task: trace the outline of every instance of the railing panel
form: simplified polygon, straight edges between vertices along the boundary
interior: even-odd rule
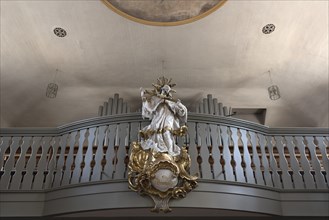
[[[299,163],[296,157],[295,151],[294,138],[291,136],[286,136],[285,138],[287,143],[287,147],[289,152],[290,158],[290,166],[293,172],[292,175],[293,180],[294,188],[299,189],[303,189],[304,187],[304,183],[302,179],[302,177],[299,171],[300,171],[300,168]]]
[[[53,187],[57,187],[61,185],[61,183],[63,176],[64,172],[65,154],[66,147],[67,141],[69,135],[67,134],[65,134],[61,136],[59,142],[59,146],[56,152],[56,157],[55,172],[53,184]],[[58,155],[58,151],[60,151],[59,157]]]
[[[86,137],[85,137],[87,130],[85,129],[81,130],[80,129],[79,136],[79,141],[78,150],[75,157],[73,174],[72,175],[71,184],[75,184],[80,182],[81,175],[82,171],[81,166],[83,159],[83,148],[84,142]]]
[[[139,122],[131,122],[130,124],[129,131],[129,135],[128,150],[125,160],[126,164],[125,178],[126,178],[128,174],[128,170],[129,156],[131,152],[132,148],[131,149],[131,144],[134,142],[138,142],[139,138],[140,124]]]
[[[284,153],[285,149],[285,145],[283,143],[283,138],[280,136],[276,136],[274,137],[275,139],[277,148],[279,155],[279,165],[282,173],[281,176],[284,190],[285,189],[293,189],[293,186],[291,177],[289,173],[289,168],[287,160]]]
[[[210,127],[211,136],[212,148],[211,155],[212,153],[213,163],[212,167],[213,177],[214,179],[223,180],[224,180],[224,174],[222,166],[220,162],[221,160],[221,151],[220,153],[221,141],[220,130],[218,126],[218,125],[211,124]]]
[[[10,189],[10,184],[12,176],[12,171],[14,170],[15,164],[15,158],[17,150],[18,150],[21,138],[22,137],[13,137],[12,140],[12,142],[10,146],[10,153],[8,158],[4,166],[4,173],[1,178],[0,187],[0,189]]]
[[[105,156],[106,163],[104,168],[103,173],[102,179],[105,180],[113,179],[114,171],[114,165],[113,165],[115,158],[115,150],[114,148],[115,140],[117,125],[115,124],[110,124],[108,128],[108,136],[106,137],[108,141],[108,146]]]
[[[41,142],[41,146],[40,146],[42,153],[41,151],[41,156],[38,162],[36,169],[36,173],[32,187],[32,189],[43,189],[43,185],[46,173],[47,156],[50,146],[51,137],[43,137]]]
[[[96,127],[92,128],[89,128],[88,131],[88,137],[87,150],[85,154],[84,161],[84,165],[80,182],[90,182],[91,172],[92,167],[91,166],[93,159],[93,145],[95,140],[96,132]]]
[[[47,189],[51,188],[55,177],[56,171],[56,164],[58,149],[59,147],[60,137],[54,137],[52,141],[51,142],[51,147],[53,150],[52,155],[47,155],[50,156],[51,156],[47,162],[48,162],[47,171],[48,169],[48,174],[46,177],[45,184],[44,188]]]
[[[201,168],[201,178],[206,179],[212,179],[212,175],[210,167],[210,163],[208,162],[209,154],[209,148],[210,146],[208,134],[209,134],[208,129],[208,125],[204,123],[198,123],[197,129],[197,133],[200,137],[201,144],[198,146],[200,146]]]
[[[123,179],[125,174],[124,175],[125,168],[125,164],[126,148],[126,144],[129,144],[125,141],[127,136],[129,136],[128,129],[129,129],[128,124],[129,123],[121,123],[118,127],[117,131],[118,133],[118,137],[117,135],[118,141],[116,144],[117,149],[116,152],[116,163],[114,175],[114,179]]]
[[[74,151],[76,140],[76,138],[78,131],[75,131],[70,134],[69,143],[69,151],[67,156],[66,159],[65,163],[64,172],[62,180],[61,185],[66,185],[70,184],[70,182],[72,174],[72,166],[74,163],[73,159],[74,155]]]
[[[234,178],[233,170],[231,162],[231,153],[229,147],[229,142],[228,127],[226,126],[220,126],[222,139],[223,141],[223,157],[225,164],[224,163],[225,180],[231,181],[235,181],[235,176]]]
[[[131,124],[132,123],[127,123],[126,128],[127,133],[124,139],[124,152],[123,163],[124,165],[123,178],[126,179],[128,175],[128,167],[130,151],[131,151],[130,146],[131,141],[130,140]]]
[[[316,137],[316,139],[318,143],[318,147],[320,150],[322,158],[323,169],[324,169],[326,173],[326,179],[328,188],[329,186],[329,162],[328,155],[329,153],[326,152],[326,148],[328,148],[328,147],[325,143],[325,138],[323,137]]]
[[[244,165],[245,175],[247,182],[247,183],[251,183],[254,184],[255,182],[255,180],[252,168],[251,167],[251,159],[248,147],[248,142],[247,131],[243,129],[240,129],[242,144],[243,142],[243,159]]]
[[[10,137],[1,137],[0,142],[0,171],[4,171],[4,165],[7,159],[6,152],[9,148],[10,150],[10,144],[9,144],[12,138]]]
[[[191,161],[190,173],[193,175],[196,174],[200,175],[198,168],[197,155],[198,157],[197,146],[197,141],[196,126],[197,126],[195,122],[189,122],[187,123],[188,127],[188,133],[189,141],[188,151],[190,155]]]
[[[27,151],[31,144],[32,137],[23,137],[22,142],[23,142],[21,146],[20,147],[21,151],[19,157],[13,170],[15,170],[15,172],[12,178],[10,189],[16,189],[14,190],[20,189],[22,178],[23,176],[24,178],[23,172],[25,167],[26,161],[26,155]]]
[[[329,174],[328,143],[327,136],[322,133],[317,134],[313,132],[299,134],[289,129],[282,130],[290,132],[286,134],[279,129],[275,130],[271,133],[266,133],[266,129],[261,130],[259,126],[254,129],[234,123],[230,124],[223,119],[224,123],[210,120],[209,116],[196,115],[194,119],[188,122],[188,134],[183,137],[177,137],[176,143],[181,147],[186,146],[191,158],[191,166],[189,171],[192,175],[199,173],[199,179],[226,180],[286,189],[327,189]],[[31,132],[26,135],[18,133],[1,137],[0,148],[0,179],[1,189],[8,190],[38,190],[85,182],[126,178],[131,141],[140,141],[139,130],[150,123],[148,121],[134,118],[132,121],[120,119],[121,115],[114,115],[112,121],[95,125],[91,120],[85,122],[92,124],[79,128],[77,123],[66,133],[55,134],[53,129],[45,129],[45,133],[36,135]],[[213,112],[217,112],[215,106]]]
[[[261,134],[256,134],[258,135],[259,143],[261,151],[261,157],[263,170],[263,174],[265,182],[265,185],[268,186],[273,187],[273,184],[270,172],[270,168],[269,163],[267,156],[266,149],[265,151],[266,145],[266,138],[265,136]]]
[[[270,158],[269,161],[272,178],[273,182],[273,186],[277,188],[282,188],[282,182],[280,181],[280,177],[278,171],[279,173],[279,168],[278,168],[276,159],[274,155],[274,150],[273,137],[271,136],[267,136],[267,142],[269,153]]]
[[[26,166],[26,173],[23,180],[21,189],[26,190],[32,189],[33,182],[34,178],[34,172],[36,168],[36,160],[37,152],[40,147],[42,137],[33,137],[33,142],[31,148],[31,154]]]
[[[319,189],[325,189],[327,188],[324,177],[321,172],[321,169],[320,162],[316,154],[316,147],[317,147],[314,143],[314,137],[306,136],[308,137],[305,137],[307,141],[307,147],[309,148],[311,159],[311,161],[314,173],[315,173],[314,176],[316,183],[316,187]]]
[[[230,128],[232,136],[231,137],[233,141],[234,146],[233,153],[233,157],[235,164],[235,171],[236,181],[239,182],[246,182],[246,179],[241,165],[242,159],[241,154],[239,150],[239,145],[238,147],[239,142],[238,129],[233,127]]]
[[[297,146],[297,147],[300,153],[300,161],[303,172],[303,181],[305,185],[305,188],[310,189],[314,189],[316,188],[315,183],[313,177],[312,173],[311,175],[311,170],[309,161],[306,155],[305,147],[306,147],[304,143],[304,139],[302,136],[298,136],[297,138],[296,136]]]
[[[129,145],[130,144],[133,142],[137,142],[138,140],[139,128],[139,122],[134,122],[130,123],[129,141]]]
[[[257,142],[257,137],[255,133],[256,132],[249,131],[250,140],[252,145],[252,159],[254,166],[254,171],[256,180],[256,184],[261,185],[265,185],[264,182],[263,176],[261,170],[261,166],[259,156],[257,149],[259,148]]]
[[[97,148],[94,157],[94,165],[91,177],[91,181],[97,181],[101,180],[102,167],[102,163],[104,155],[104,148],[103,150],[105,137],[106,130],[108,126],[101,126],[98,128],[97,137]]]

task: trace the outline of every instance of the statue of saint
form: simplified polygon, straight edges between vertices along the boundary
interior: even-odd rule
[[[166,152],[172,156],[176,156],[180,155],[180,148],[175,143],[175,135],[181,135],[186,132],[187,128],[185,125],[187,121],[187,108],[182,104],[180,100],[174,100],[171,94],[177,92],[171,88],[177,85],[170,82],[172,81],[164,77],[160,77],[157,81],[157,84],[152,84],[155,89],[148,91],[141,88],[142,108],[142,114],[143,118],[148,118],[151,120],[151,124],[143,128],[140,132],[142,138],[141,145],[144,150],[151,149],[155,152]],[[184,126],[180,126],[180,122],[184,123]]]

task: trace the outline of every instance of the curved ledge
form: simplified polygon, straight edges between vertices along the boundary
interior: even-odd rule
[[[78,121],[70,123],[54,128],[1,128],[0,130],[1,136],[31,136],[38,135],[47,136],[45,135],[54,136],[59,135],[81,129],[111,124],[122,123],[136,122],[143,121],[149,121],[143,119],[140,113],[128,113],[130,114],[125,114],[105,116],[91,118]],[[299,136],[304,135],[322,135],[327,136],[329,132],[329,128],[323,128],[313,127],[305,128],[307,127],[299,128],[271,128],[252,122],[240,119],[229,117],[210,115],[194,113],[189,113],[188,122],[199,122],[219,124],[229,126],[234,126],[239,128],[243,128],[247,129],[268,135],[295,135]]]
[[[122,212],[116,212],[120,216],[127,216],[130,211],[137,209],[152,209],[153,203],[149,197],[143,197],[128,189],[128,185],[126,180],[111,181],[93,182],[83,184],[79,184],[42,191],[19,191],[2,191],[0,200],[1,210],[5,210],[1,213],[1,216],[53,216],[83,212],[88,214],[88,212],[104,210],[115,210],[122,209]],[[329,199],[326,195],[329,190],[313,192],[285,192],[285,190],[278,190],[247,184],[242,184],[218,181],[206,181],[200,180],[199,185],[195,190],[188,194],[186,198],[177,200],[171,200],[170,206],[173,210],[173,215],[175,215],[175,209],[179,208],[188,209],[194,208],[201,209],[208,209],[209,213],[220,210],[231,210],[237,213],[242,212],[254,213],[254,215],[299,215],[301,206],[313,211],[306,214],[311,215],[329,215],[328,211]],[[17,204],[30,209],[17,210]],[[148,211],[140,213],[146,216],[155,214]]]

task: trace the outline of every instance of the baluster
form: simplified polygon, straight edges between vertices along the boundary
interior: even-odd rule
[[[229,144],[228,127],[226,126],[220,126],[222,139],[223,141],[223,158],[225,162],[224,167],[225,176],[225,180],[231,181],[235,181],[235,178],[233,174],[233,169],[231,163],[231,154],[229,148]]]
[[[20,189],[20,187],[22,179],[22,174],[25,164],[25,156],[28,148],[31,144],[32,137],[23,137],[23,142],[20,148],[21,148],[21,152],[16,164],[15,169],[16,170],[14,175],[13,175],[10,187],[10,189]]]
[[[4,170],[4,166],[5,158],[6,157],[5,153],[10,146],[9,143],[11,139],[11,137],[1,137],[0,152],[0,169],[1,171]],[[1,182],[1,178],[0,180]]]
[[[280,136],[275,136],[276,145],[278,150],[279,156],[279,162],[282,173],[281,177],[282,177],[283,188],[286,189],[292,189],[293,187],[292,180],[291,182],[291,177],[289,173],[289,168],[288,163],[285,156],[284,151],[283,138]]]
[[[239,182],[246,182],[246,178],[245,178],[241,164],[241,154],[239,150],[238,143],[238,138],[237,128],[235,128],[231,127],[230,129],[232,133],[231,135],[231,139],[232,137],[234,147],[233,152],[233,158],[235,162],[235,171],[236,181]]]
[[[88,145],[86,153],[84,159],[84,163],[85,165],[82,171],[81,179],[80,182],[88,182],[90,181],[91,173],[91,164],[93,157],[93,143],[94,143],[96,127],[92,128],[89,128],[88,131],[89,134],[88,139]]]
[[[210,165],[208,162],[209,152],[206,140],[208,135],[208,128],[207,124],[203,123],[198,123],[197,130],[197,135],[200,136],[200,143],[197,145],[201,147],[200,149],[201,163],[201,168],[202,178],[205,179],[212,179],[212,173],[211,175]]]
[[[138,142],[138,139],[139,129],[140,131],[139,126],[139,122],[133,122],[131,123],[130,124],[129,141],[128,156],[127,154],[128,158],[128,159],[127,163],[128,161],[127,165],[129,162],[129,156],[131,152],[131,143],[134,142]]]
[[[138,140],[139,124],[139,122],[132,122],[130,125],[130,136],[129,141],[130,139],[130,145],[133,142],[137,142]]]
[[[61,182],[63,177],[65,157],[65,153],[68,136],[68,134],[65,134],[60,137],[59,145],[60,147],[60,154],[58,159],[57,161],[58,148],[56,152],[56,159],[57,160],[55,166],[55,174],[53,183],[53,187],[57,187],[61,185]]]
[[[115,156],[114,143],[116,133],[116,129],[117,125],[115,124],[111,124],[110,126],[109,124],[108,140],[108,147],[105,155],[106,161],[106,162],[103,173],[103,180],[108,179],[112,179],[114,174],[114,168],[113,161]]]
[[[70,184],[71,177],[72,171],[72,166],[74,162],[73,159],[74,150],[75,146],[76,140],[77,131],[75,131],[70,134],[70,141],[69,152],[66,159],[65,164],[65,168],[61,185],[65,185]]]
[[[49,158],[49,161],[47,169],[48,171],[48,175],[46,176],[46,180],[44,186],[45,190],[46,189],[52,188],[52,183],[55,177],[55,168],[57,156],[59,145],[60,138],[57,136],[58,137],[54,137],[52,143],[51,142],[51,146],[53,149],[53,153],[51,158]]]
[[[114,178],[116,170],[117,162],[118,164],[117,154],[120,142],[119,135],[119,125],[117,125],[116,128],[115,132],[114,145],[114,154],[115,152],[113,159],[113,175],[112,177]]]
[[[80,182],[80,178],[82,173],[81,165],[83,160],[83,146],[85,139],[86,131],[88,130],[84,129],[79,131],[79,145],[78,150],[76,154],[75,163],[73,173],[71,181],[71,184],[79,183]]]
[[[307,144],[308,147],[310,152],[311,158],[311,162],[314,169],[315,174],[314,176],[316,183],[317,188],[320,189],[325,189],[327,188],[324,177],[321,172],[321,168],[319,160],[316,154],[316,146],[314,143],[314,138],[309,136],[306,136]]]
[[[252,151],[253,151],[252,155],[252,159],[255,166],[255,171],[256,183],[259,185],[265,185],[261,169],[260,170],[261,163],[260,165],[260,160],[258,155],[257,146],[256,134],[254,132],[250,131],[249,132],[250,138],[252,146]]]
[[[287,142],[287,147],[289,152],[290,158],[290,162],[291,168],[293,172],[293,176],[292,174],[294,186],[297,189],[304,189],[304,183],[302,177],[302,176],[299,171],[300,169],[299,163],[296,157],[295,151],[294,138],[291,136],[286,136],[285,138]]]
[[[124,144],[125,148],[124,146],[125,151],[124,160],[124,173],[123,178],[126,179],[127,177],[128,167],[130,151],[130,135],[131,127],[131,123],[128,123],[127,126],[127,134],[124,140]]]
[[[188,127],[188,133],[189,139],[190,137],[188,151],[191,159],[191,163],[190,172],[192,175],[196,175],[196,174],[200,175],[198,171],[198,167],[197,158],[198,154],[197,152],[196,135],[197,128],[196,130],[197,124],[194,122],[189,122],[187,123]]]
[[[25,190],[27,189],[31,189],[32,187],[34,174],[34,170],[36,166],[36,158],[37,152],[40,146],[41,138],[42,137],[33,137],[33,142],[31,148],[31,154],[26,166],[26,173],[24,176],[24,177],[23,181],[21,185],[21,189]]]
[[[270,169],[269,164],[266,153],[265,149],[266,141],[264,135],[258,133],[258,137],[261,150],[261,155],[263,167],[264,171],[263,172],[265,181],[265,185],[273,187],[273,185],[271,177],[269,170]]]
[[[47,157],[48,149],[49,151],[51,137],[43,137],[41,144],[42,153],[40,158],[38,162],[36,173],[32,187],[32,189],[42,189],[43,187],[45,176],[46,166],[47,160],[46,162]]]
[[[208,123],[206,126],[206,145],[208,149],[208,151],[206,151],[208,155],[208,157],[204,159],[205,164],[208,164],[208,168],[211,176],[209,177],[212,179],[214,179],[213,167],[213,163],[214,161],[212,155],[212,151],[214,146],[212,142],[210,126]]]
[[[245,169],[245,176],[248,183],[255,183],[255,179],[253,174],[253,170],[251,168],[251,159],[248,148],[248,139],[246,130],[240,129],[241,136],[241,140],[243,144],[243,159],[245,166],[244,171]]]
[[[326,173],[327,185],[328,187],[329,185],[329,161],[326,151],[326,147],[328,146],[326,146],[324,141],[324,137],[314,137],[317,139],[318,145],[319,148],[322,156],[322,161],[323,167]]]
[[[101,180],[102,165],[102,161],[104,154],[104,149],[103,151],[104,143],[105,134],[107,127],[108,126],[100,126],[98,130],[98,144],[94,159],[95,160],[95,164],[93,168],[93,172],[91,177],[91,181],[97,181]]]
[[[12,172],[15,171],[15,155],[19,147],[19,143],[21,139],[21,137],[13,137],[12,140],[12,142],[10,146],[10,154],[4,166],[4,173],[2,177],[1,176],[0,189],[9,189],[10,187],[10,183],[12,175]]]
[[[128,123],[122,123],[118,125],[118,129],[119,135],[118,134],[119,139],[119,143],[116,144],[117,148],[116,157],[117,162],[116,167],[114,174],[114,179],[120,179],[124,178],[125,165],[124,160],[125,160],[126,152],[125,139],[127,135],[130,135],[127,132],[128,127]]]
[[[273,146],[274,148],[272,141],[272,136],[267,136],[266,139],[267,139],[267,143],[269,152],[270,160],[270,167],[272,171],[272,178],[274,187],[278,188],[282,188],[282,184],[280,180],[280,177],[278,172],[279,170],[278,168],[276,159],[274,153]]]
[[[219,129],[217,125],[211,124],[210,126],[211,138],[212,146],[212,150],[213,164],[213,171],[214,179],[224,180],[224,175],[222,167],[220,163],[220,160],[221,158],[219,146],[220,146],[220,133]]]
[[[8,158],[6,155],[6,151],[9,149],[10,151],[10,146],[9,142],[11,141],[11,137],[0,137],[1,138],[0,149],[0,170],[1,172],[5,172],[4,169],[4,165]],[[1,188],[2,182],[1,180],[1,176],[0,178],[0,190]]]
[[[311,167],[308,159],[307,158],[305,150],[304,138],[301,136],[296,136],[295,138],[297,141],[297,147],[300,153],[300,160],[301,166],[304,172],[303,173],[303,177],[306,189],[314,189],[316,188],[315,183],[313,177],[311,173]]]

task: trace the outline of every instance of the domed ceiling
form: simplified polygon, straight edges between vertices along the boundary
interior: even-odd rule
[[[300,0],[288,1],[266,0],[230,0],[226,1],[198,0],[175,1],[165,0],[106,0],[114,9],[110,10],[106,2],[93,0],[46,1],[31,0],[27,1],[0,1],[1,72],[0,85],[0,127],[52,127],[87,118],[97,117],[99,104],[101,105],[116,93],[131,105],[132,112],[141,106],[139,87],[152,88],[152,83],[162,75],[173,80],[177,84],[175,97],[181,99],[191,112],[197,104],[210,93],[220,102],[235,109],[266,109],[265,125],[272,127],[325,127],[329,126],[328,49],[328,1],[315,0],[311,1]],[[46,98],[46,86],[54,81],[59,86],[56,98]],[[269,98],[268,88],[272,83],[280,88],[281,98],[274,101]],[[267,73],[271,70],[271,79]],[[128,20],[127,16],[136,17]]]

